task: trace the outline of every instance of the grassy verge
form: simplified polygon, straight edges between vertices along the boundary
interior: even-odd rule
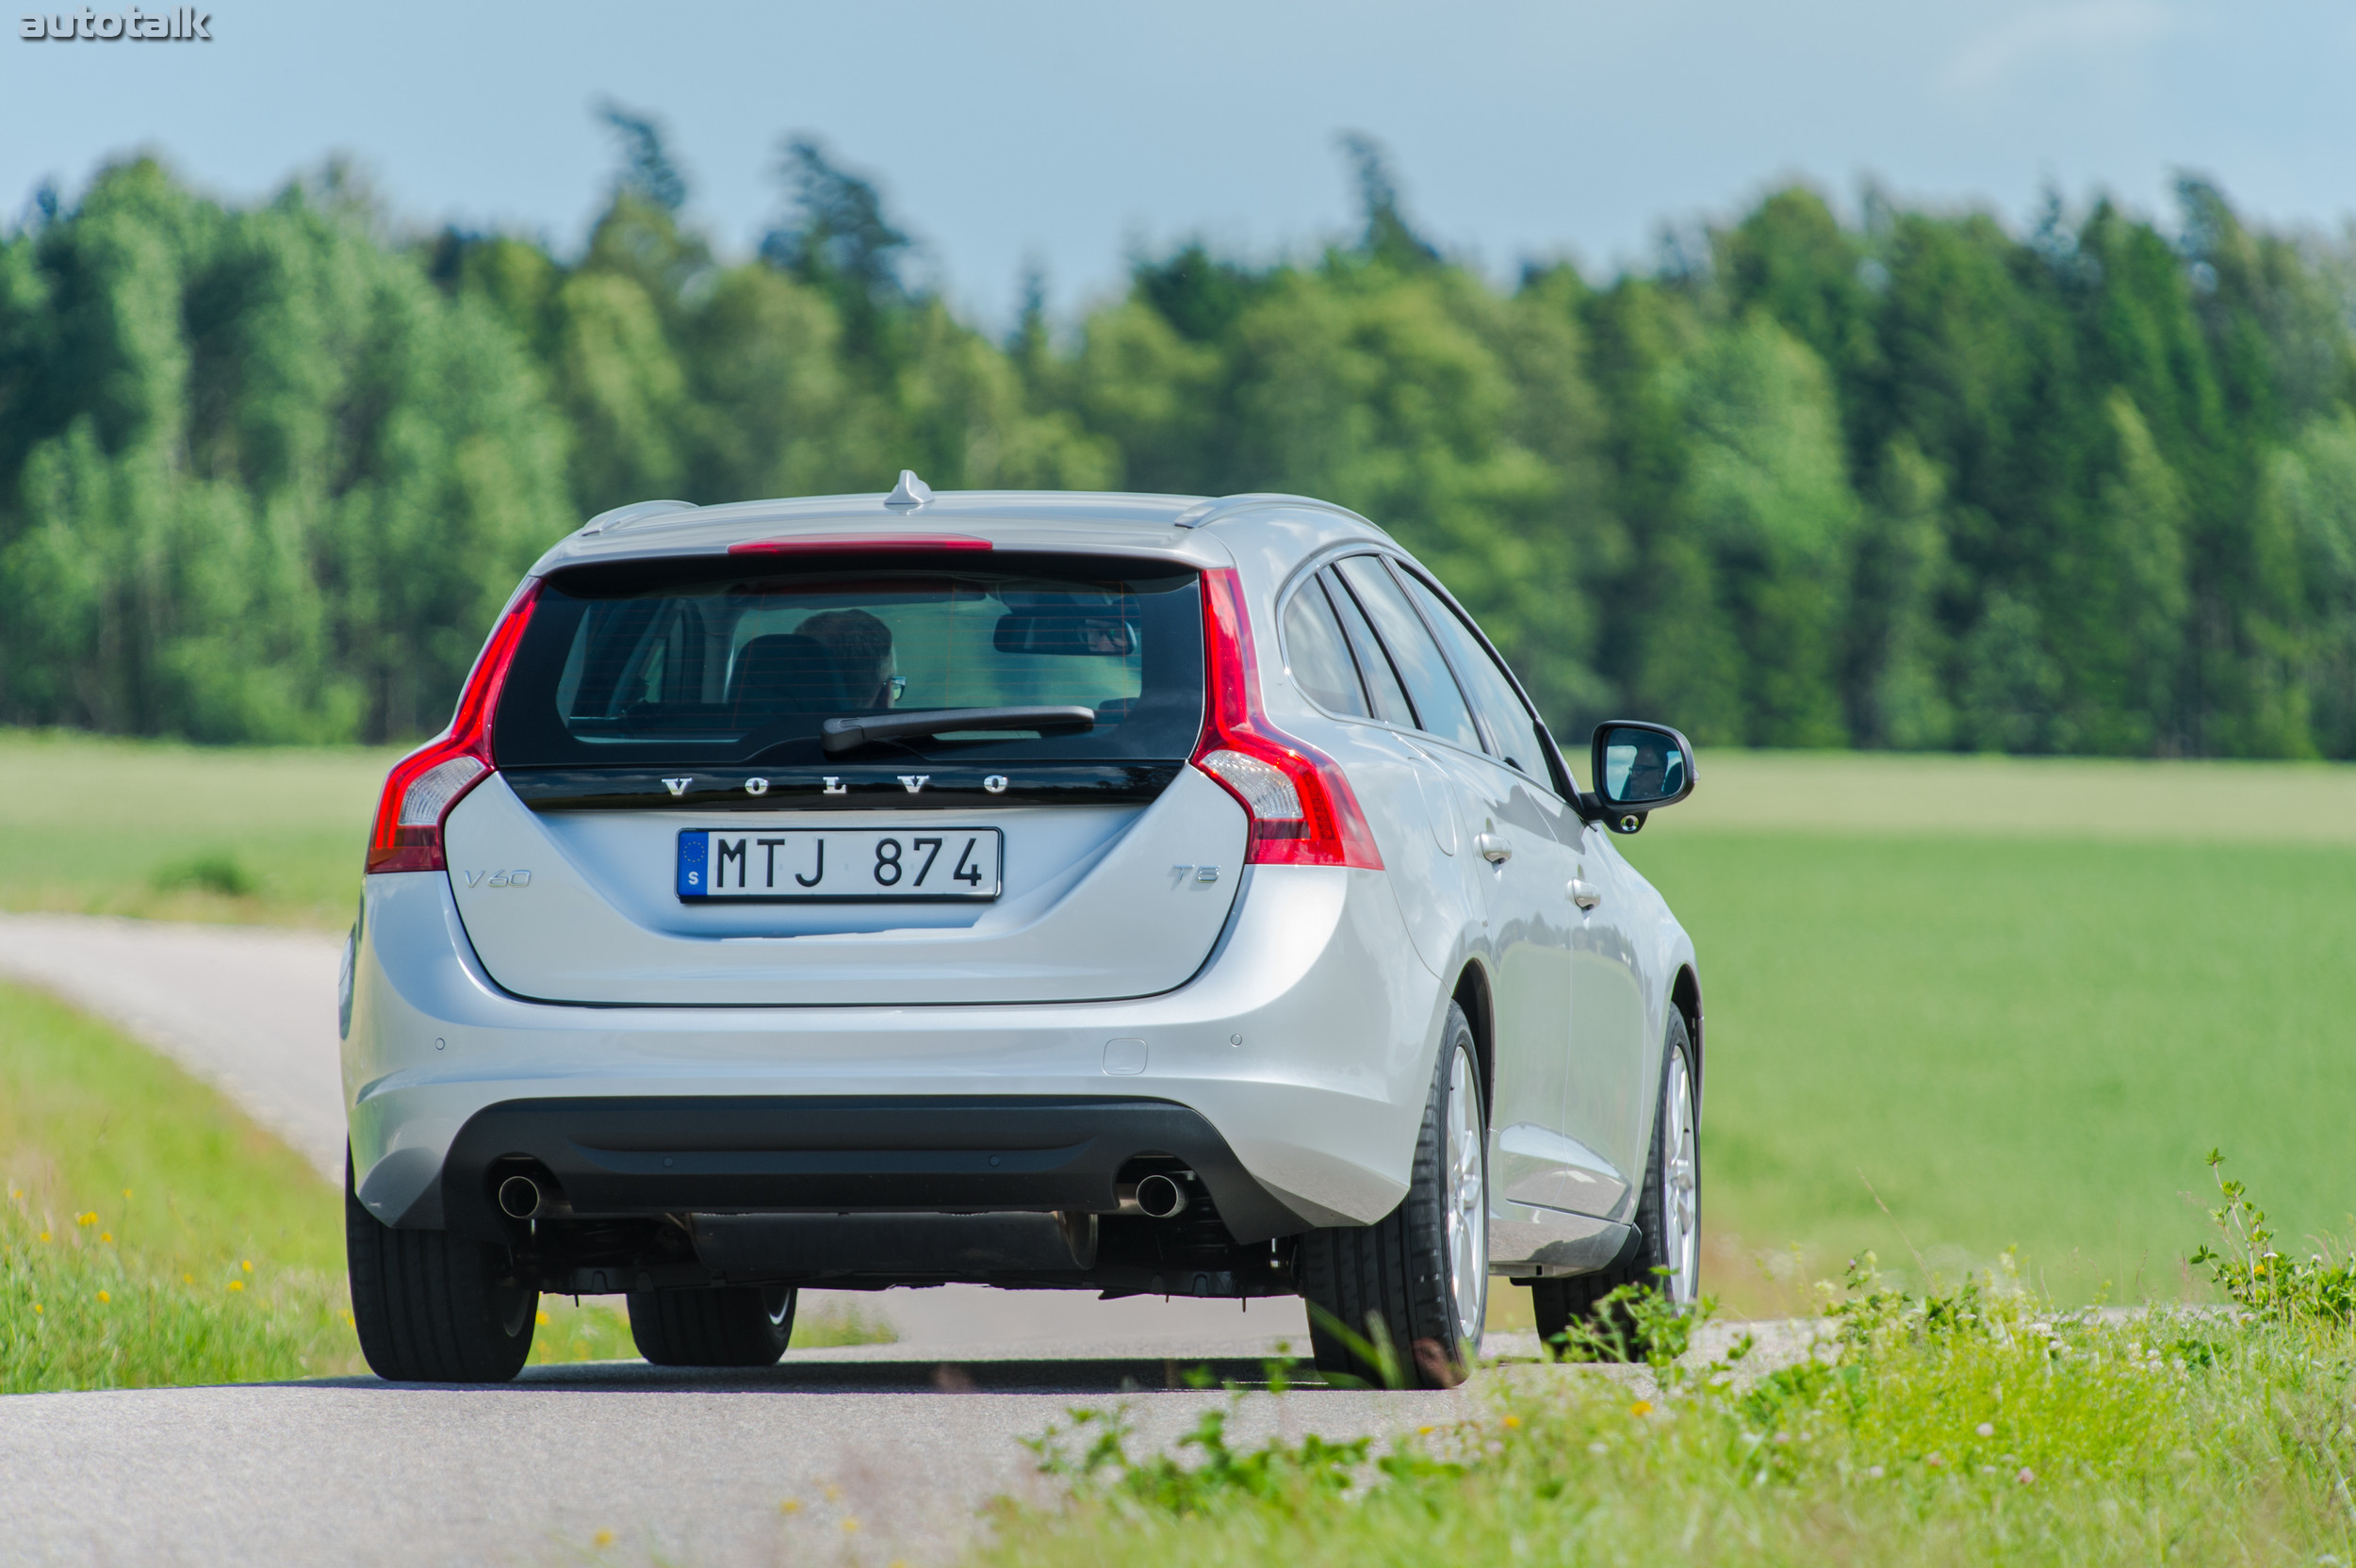
[[[1212,1457],[1218,1478],[1180,1479],[1149,1462],[1105,1477],[1066,1513],[1007,1515],[981,1561],[1047,1568],[1065,1563],[1315,1564],[1515,1562],[2246,1563],[2347,1561],[2352,1540],[2342,1478],[2355,1461],[2344,1419],[2356,1381],[2356,1345],[2348,1333],[2224,1332],[2161,1314],[2116,1325],[2014,1313],[1960,1330],[1898,1322],[1821,1363],[1744,1386],[1634,1389],[1593,1374],[1526,1375],[1502,1387],[1481,1417],[1407,1440],[1375,1467],[1302,1452]]]
[[[0,1166],[8,1199],[0,1209],[0,1392],[290,1378],[359,1369],[342,1279],[338,1199],[299,1157],[247,1119],[213,1091],[115,1032],[41,994],[0,985]]]
[[[111,1029],[38,992],[0,986],[0,1393],[284,1379],[362,1371],[343,1276],[341,1198],[301,1159],[209,1088]],[[536,1363],[634,1357],[623,1314],[608,1305],[546,1298],[533,1352]],[[796,1327],[795,1345],[873,1343],[890,1331],[871,1318],[839,1307],[812,1310]]]
[[[1250,1453],[1229,1450],[1216,1412],[1173,1457],[1127,1455],[1118,1425],[1088,1413],[1042,1446],[1072,1490],[1064,1507],[1005,1510],[981,1562],[1039,1566],[1181,1561],[1195,1565],[1513,1562],[2346,1563],[2356,1542],[2356,1439],[2346,1415],[2356,1391],[2356,1284],[2342,1267],[2288,1264],[2243,1233],[2220,1270],[2239,1306],[2229,1315],[2157,1307],[2132,1315],[2061,1309],[2001,1267],[1962,1289],[1913,1298],[1888,1287],[1866,1265],[1826,1294],[1820,1339],[1769,1371],[1743,1346],[1706,1365],[1677,1357],[1689,1325],[1639,1315],[1635,1344],[1653,1364],[1625,1371],[1530,1366],[1497,1379],[1477,1418],[1416,1432],[1378,1456],[1365,1443],[1274,1442]],[[2308,1282],[2286,1291],[2274,1282],[2304,1267]]]

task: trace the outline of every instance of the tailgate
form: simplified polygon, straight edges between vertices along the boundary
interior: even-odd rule
[[[823,1005],[1021,1003],[1106,1000],[1162,992],[1185,983],[1204,962],[1225,923],[1241,874],[1248,820],[1231,795],[1190,767],[1180,767],[1148,802],[966,806],[945,791],[942,804],[913,809],[532,809],[504,776],[486,780],[453,808],[445,827],[452,889],[468,937],[490,977],[511,993],[553,1002],[650,1004]],[[998,829],[1003,835],[1003,892],[989,902],[689,900],[678,895],[680,832],[765,833],[886,828],[914,841],[947,827]]]

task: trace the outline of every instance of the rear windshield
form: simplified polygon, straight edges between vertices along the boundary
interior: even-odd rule
[[[774,560],[669,560],[573,568],[546,580],[500,698],[493,743],[499,766],[640,766],[669,762],[789,764],[919,758],[939,760],[1170,760],[1190,756],[1201,725],[1203,633],[1195,573],[1131,570],[1135,564],[1100,558],[996,556],[978,565],[962,559],[879,564],[831,557],[782,565]],[[825,720],[849,715],[1040,705],[1085,707],[1095,720],[1088,729],[956,731],[872,742],[855,754],[825,754],[819,740]]]

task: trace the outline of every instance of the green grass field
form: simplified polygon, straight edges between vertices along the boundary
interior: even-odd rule
[[[384,775],[399,751],[352,748],[207,748],[107,740],[58,732],[0,731],[0,907],[342,929],[350,924],[360,881],[368,827]]]
[[[2062,1299],[2173,1298],[2202,1216],[2179,1194],[2206,1192],[2201,1155],[2218,1145],[2271,1200],[2284,1233],[2347,1233],[2356,1193],[2347,1137],[2356,990],[2356,768],[1739,755],[1703,759],[1701,790],[1626,846],[1693,931],[1704,968],[1709,1045],[1704,1150],[1714,1289],[1764,1310],[1800,1298],[1759,1276],[1755,1260],[1800,1244],[1810,1253],[1792,1282],[1804,1286],[1867,1245],[1902,1267],[1919,1254],[1945,1272],[2018,1244],[2026,1266]]]
[[[1696,794],[1623,846],[1665,892],[1696,939],[1705,970],[1710,1045],[1704,1143],[1712,1285],[1746,1310],[1777,1311],[1861,1246],[1906,1268],[1917,1253],[1946,1270],[2019,1245],[2024,1265],[2063,1298],[2175,1297],[2201,1216],[2178,1195],[2202,1188],[2201,1153],[2219,1145],[2271,1199],[2288,1234],[2346,1229],[2356,1197],[2344,1136],[2356,1023],[2356,768],[2301,764],[2101,762],[1968,758],[1710,753]],[[22,733],[0,736],[0,905],[343,927],[356,886],[367,823],[389,752],[212,750]],[[187,869],[206,857],[231,864],[253,890],[235,894],[188,884]]]

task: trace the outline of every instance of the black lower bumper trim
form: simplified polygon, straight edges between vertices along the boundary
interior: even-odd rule
[[[624,1217],[695,1213],[1039,1212],[1113,1213],[1120,1170],[1140,1155],[1171,1157],[1196,1172],[1235,1242],[1253,1243],[1312,1228],[1252,1178],[1218,1132],[1197,1111],[1164,1100],[1108,1097],[784,1097],[541,1098],[500,1102],[475,1113],[453,1139],[439,1184],[441,1224],[453,1231],[493,1237],[509,1230],[493,1197],[498,1175],[528,1164],[548,1171],[576,1216]]]

